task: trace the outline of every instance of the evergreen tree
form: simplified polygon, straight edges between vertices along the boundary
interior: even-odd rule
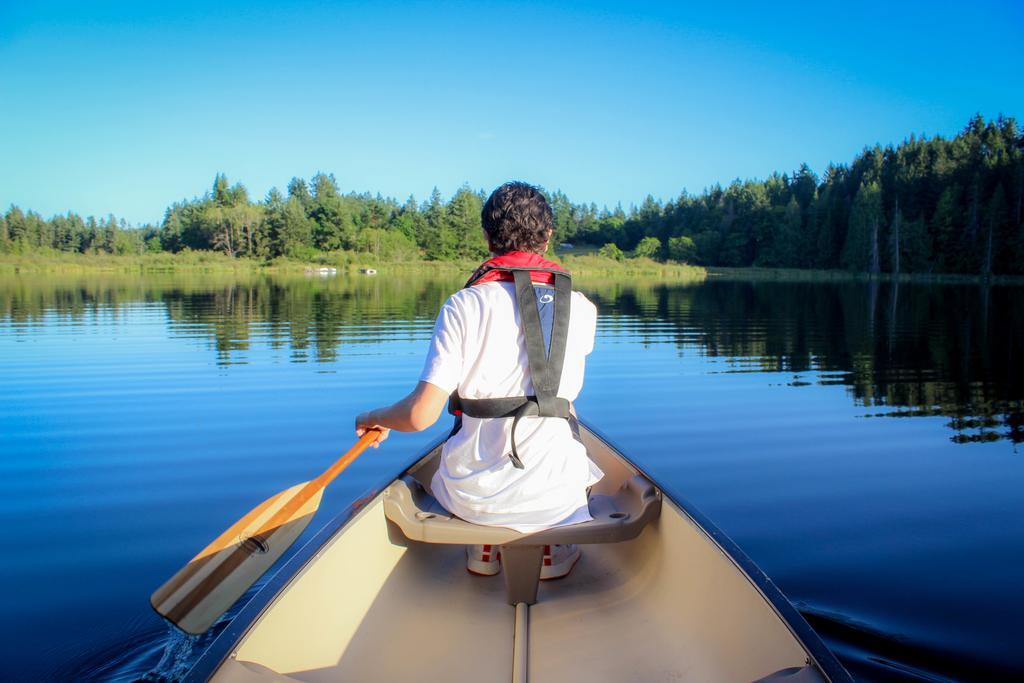
[[[278,196],[268,198],[266,213],[266,223],[270,254],[301,257],[313,248],[313,221],[308,218],[301,202],[296,196],[290,196],[286,199]]]
[[[890,263],[889,272],[898,275],[901,271],[901,249],[903,245],[901,243],[901,230],[903,219],[897,200],[894,216],[890,229],[890,235],[889,239],[890,247]]]
[[[934,268],[934,263],[927,229],[923,217],[909,222],[901,218],[899,233],[900,237],[900,271],[916,273],[928,272]]]
[[[448,221],[448,216],[439,190],[435,187],[432,192],[424,211],[426,222],[426,228],[421,244],[428,259],[433,260],[444,260],[454,258],[457,254],[457,243]]]
[[[961,230],[964,220],[964,214],[961,202],[961,188],[955,183],[947,187],[941,194],[932,218],[933,231],[935,242],[935,252],[940,255],[941,261],[939,269],[948,272],[957,272],[961,270],[964,262],[961,251]]]
[[[312,203],[312,197],[308,185],[304,179],[297,177],[293,177],[289,183],[287,188],[288,196],[299,201],[304,210],[307,210]]]
[[[842,252],[842,264],[844,268],[855,271],[876,273],[880,271],[879,237],[882,219],[881,202],[881,191],[877,182],[871,182],[861,185],[852,205],[846,240]]]
[[[776,240],[776,252],[779,265],[785,267],[805,267],[806,265],[802,257],[803,247],[802,241],[803,235],[803,211],[795,193],[777,219],[778,233]]]
[[[179,204],[174,204],[167,208],[165,213],[160,232],[160,241],[163,249],[173,252],[178,252],[185,246],[182,240],[182,235],[184,228],[182,219],[183,207]],[[83,244],[83,249],[87,246]]]
[[[808,165],[804,162],[794,174],[789,186],[791,197],[796,200],[802,212],[806,211],[813,203],[817,196],[818,179]]]
[[[314,247],[326,251],[349,248],[353,246],[356,230],[353,219],[346,202],[342,199],[334,175],[319,173],[312,178],[312,200],[308,210],[308,216],[315,224],[313,232]]]
[[[227,177],[221,173],[216,173],[211,193],[211,198],[214,205],[222,207],[231,205],[231,196],[229,188],[229,183]]]
[[[452,234],[452,240],[455,246],[456,254],[459,258],[478,259],[485,257],[488,252],[487,245],[483,235],[481,220],[482,203],[478,195],[472,191],[469,187],[464,185],[456,193],[447,205],[444,220]]]
[[[391,228],[397,230],[412,243],[416,243],[418,237],[425,231],[426,220],[420,212],[414,196],[410,195],[405,204],[394,215],[391,221]]]
[[[1002,183],[995,188],[986,211],[985,221],[985,242],[983,264],[981,274],[986,277],[991,276],[993,272],[993,261],[996,255],[995,251],[997,244],[1005,241],[1002,236],[1004,223],[1007,217],[1007,208],[1004,189]]]
[[[556,245],[566,242],[570,242],[574,239],[578,229],[575,214],[575,208],[563,192],[557,191],[549,196],[549,201],[553,214],[553,229],[552,244]]]

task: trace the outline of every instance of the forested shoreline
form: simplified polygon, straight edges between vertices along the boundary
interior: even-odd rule
[[[714,186],[697,195],[685,193],[664,203],[651,197],[627,210],[574,203],[561,191],[548,193],[555,215],[555,244],[570,244],[618,260],[633,256],[708,266],[816,269],[838,269],[869,274],[942,273],[984,276],[1024,274],[1024,139],[1013,117],[987,121],[978,115],[954,138],[912,136],[897,146],[865,148],[850,164],[830,165],[819,179],[805,163],[796,172]],[[403,203],[380,195],[343,193],[332,175],[321,172],[308,181],[294,177],[284,193],[274,187],[262,201],[253,201],[245,187],[218,173],[208,194],[168,206],[162,224],[133,227],[113,216],[100,219],[69,213],[48,219],[12,205],[0,218],[0,252],[18,254],[54,253],[119,254],[208,251],[266,261],[282,257],[309,261],[333,252],[352,252],[389,262],[469,260],[485,257],[486,247],[480,228],[480,210],[487,193],[464,186],[446,201],[437,188],[425,202],[411,197]]]

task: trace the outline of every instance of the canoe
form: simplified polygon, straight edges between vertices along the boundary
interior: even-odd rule
[[[750,681],[802,683],[853,680],[796,610],[740,549],[670,488],[656,483],[593,429],[581,423],[580,436],[606,477],[591,490],[592,522],[526,535],[507,529],[473,525],[447,514],[429,494],[429,477],[436,468],[442,443],[436,444],[414,464],[342,513],[299,550],[230,621],[188,674],[188,680],[228,683],[283,681],[512,681],[537,683],[575,681]],[[578,542],[584,555],[568,578],[537,582],[543,543]],[[503,571],[496,577],[477,577],[466,572],[463,543],[502,545]]]

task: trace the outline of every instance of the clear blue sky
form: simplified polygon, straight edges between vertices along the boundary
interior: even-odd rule
[[[1024,116],[1024,2],[966,2],[728,3],[590,3],[311,3],[222,1],[195,3],[101,2],[0,2],[0,207],[16,204],[43,213],[115,214],[134,223],[160,220],[168,203],[207,192],[217,171],[243,182],[256,200],[295,177],[333,171],[343,190],[372,191],[403,200],[412,193],[422,201],[435,185],[448,197],[463,183],[489,190],[504,180],[518,178],[565,191],[573,201],[637,204],[649,193],[664,200],[720,182],[793,170],[805,161],[819,174],[830,161],[847,162],[868,143],[897,143],[912,133],[954,135],[974,114]]]

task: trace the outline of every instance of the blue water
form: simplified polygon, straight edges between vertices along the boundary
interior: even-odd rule
[[[1024,388],[1024,289],[979,286],[759,283],[716,280],[693,285],[584,281],[579,285],[600,307],[598,339],[578,406],[581,413],[656,478],[673,485],[729,534],[782,589],[858,678],[865,680],[1008,680],[1024,678],[1024,589],[1024,460],[1021,456]],[[147,596],[208,541],[266,496],[315,475],[351,444],[354,414],[397,399],[415,384],[436,310],[460,277],[315,279],[252,276],[20,276],[0,276],[0,508],[8,535],[0,582],[5,588],[0,668],[3,680],[174,680],[209,640],[183,638],[151,611]],[[317,520],[324,522],[401,463],[407,462],[448,427],[440,424],[425,434],[393,436],[382,449],[364,454],[328,489]]]

